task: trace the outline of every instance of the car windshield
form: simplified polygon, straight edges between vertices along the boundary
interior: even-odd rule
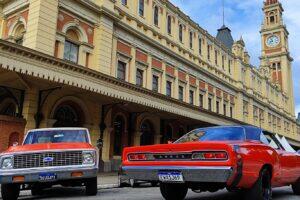
[[[183,143],[197,141],[238,141],[243,140],[245,139],[244,130],[242,127],[214,127],[212,128],[204,128],[196,129],[188,133],[176,141],[175,143]]]
[[[52,143],[88,143],[88,138],[87,131],[85,130],[49,130],[45,131],[32,131],[28,133],[26,138],[24,142],[24,144],[33,144]]]

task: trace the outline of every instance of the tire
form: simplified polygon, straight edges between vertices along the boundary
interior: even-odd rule
[[[160,189],[161,193],[165,200],[184,200],[187,194],[188,188],[183,184],[169,184],[161,183],[160,185]]]
[[[133,179],[129,179],[129,183],[132,188],[135,188],[139,186],[139,184]]]
[[[85,186],[86,188],[86,195],[89,196],[96,196],[98,192],[98,190],[97,186],[98,186],[97,182],[97,178],[95,177],[96,178],[92,178],[87,181]]]
[[[20,192],[20,185],[16,184],[2,184],[1,187],[1,191],[2,199],[5,200],[17,200],[19,196]]]
[[[300,179],[298,179],[298,181],[294,184],[292,186],[293,191],[295,195],[300,195]]]
[[[260,173],[259,179],[257,181],[252,188],[246,191],[244,199],[247,200],[272,200],[272,193],[271,178],[271,174],[269,170],[265,168]]]
[[[158,182],[151,182],[151,187],[157,187],[158,186]]]

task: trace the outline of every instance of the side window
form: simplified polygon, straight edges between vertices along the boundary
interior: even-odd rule
[[[260,128],[250,127],[245,127],[246,133],[246,139],[248,140],[252,140],[261,141],[262,130]]]
[[[261,137],[261,141],[266,144],[273,148],[274,149],[278,149],[276,150],[282,149],[282,147],[280,143],[278,141],[274,135],[268,132],[264,131],[262,136]]]

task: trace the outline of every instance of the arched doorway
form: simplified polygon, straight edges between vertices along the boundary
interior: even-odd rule
[[[15,132],[13,133],[11,133],[9,137],[9,142],[8,146],[10,147],[14,145],[15,143],[19,143],[19,133]]]
[[[142,123],[141,128],[141,133],[140,144],[141,146],[146,145],[150,145],[154,144],[154,131],[152,123],[148,120],[146,120]]]
[[[164,142],[167,143],[169,141],[173,140],[173,127],[172,129],[171,125],[167,125],[166,127],[165,140]]]
[[[78,105],[72,102],[67,102],[63,103],[57,107],[54,113],[54,118],[56,121],[53,126],[54,127],[82,127],[83,125],[84,120],[83,113]]]
[[[125,130],[125,121],[123,117],[119,115],[115,118],[113,125],[114,127],[114,138],[113,155],[116,156],[121,156],[123,148],[123,143],[122,141]]]

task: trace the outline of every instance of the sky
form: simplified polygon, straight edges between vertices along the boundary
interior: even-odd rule
[[[261,53],[261,39],[259,31],[260,31],[263,20],[263,14],[262,10],[263,4],[263,0],[225,0],[225,25],[231,29],[234,40],[238,40],[242,36],[246,44],[246,48],[251,57],[251,63],[256,66],[259,66],[259,57]],[[300,36],[300,0],[280,0],[285,10],[284,15],[284,21],[290,34],[289,38],[289,42],[291,55],[294,59],[293,66],[293,73],[294,89],[296,108],[295,114],[299,115],[296,113],[300,112]],[[221,27],[223,23],[222,16],[223,11],[222,4],[222,0],[169,0],[177,6],[186,14],[189,16],[203,28],[208,31],[211,35],[216,36],[217,32],[217,29]]]

